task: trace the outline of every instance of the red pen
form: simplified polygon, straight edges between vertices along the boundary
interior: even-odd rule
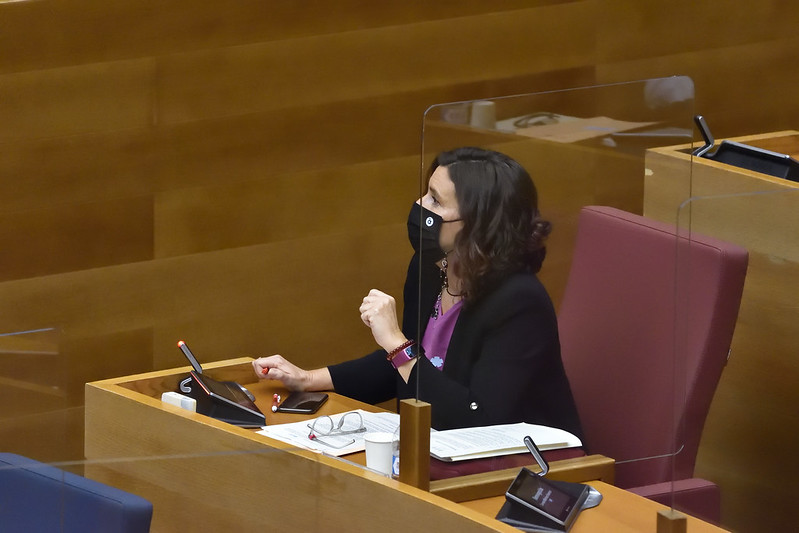
[[[268,374],[269,370],[269,368],[267,367],[265,367],[261,370],[261,374],[265,376],[266,375]]]
[[[276,412],[278,410],[278,406],[281,400],[281,396],[275,393],[273,396],[273,399],[272,412]]]

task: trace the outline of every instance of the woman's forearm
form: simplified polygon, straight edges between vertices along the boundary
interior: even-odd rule
[[[304,390],[311,391],[333,390],[334,389],[331,375],[327,367],[323,367],[307,371],[307,376],[305,380]]]

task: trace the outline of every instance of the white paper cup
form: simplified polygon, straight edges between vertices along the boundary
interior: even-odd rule
[[[472,103],[471,111],[470,126],[483,129],[494,129],[496,126],[496,116],[495,103],[492,101],[476,101]]]
[[[467,125],[469,122],[470,103],[456,103],[443,106],[440,109],[441,120],[446,123]]]
[[[393,443],[394,437],[392,433],[384,432],[372,432],[365,435],[366,466],[369,468],[387,475],[391,475],[392,470],[393,452]]]

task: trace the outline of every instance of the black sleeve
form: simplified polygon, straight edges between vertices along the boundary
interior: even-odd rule
[[[540,283],[523,281],[506,284],[474,309],[463,309],[451,341],[444,372],[438,370],[425,358],[420,358],[412,373],[410,383],[399,393],[404,397],[414,396],[416,389],[416,380],[420,379],[420,399],[432,404],[432,425],[437,429],[523,422],[559,427],[580,435],[576,411],[560,357],[556,317],[548,296]]]
[[[386,359],[386,352],[381,349],[360,358],[329,366],[328,369],[332,379],[335,392],[366,403],[374,404],[388,400],[396,396],[396,371]]]
[[[404,383],[397,372],[385,358],[387,353],[381,349],[360,358],[329,366],[335,392],[357,400],[372,404],[383,402],[396,397],[398,383]],[[420,339],[418,313],[421,293],[422,305],[432,308],[440,281],[438,267],[432,263],[420,269],[419,256],[415,254],[410,261],[404,288],[403,333],[410,339]],[[418,291],[421,283],[422,291]]]

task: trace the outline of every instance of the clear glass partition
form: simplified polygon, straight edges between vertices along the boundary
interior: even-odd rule
[[[795,446],[796,412],[780,400],[789,398],[797,342],[794,311],[799,296],[793,278],[796,260],[792,248],[799,223],[796,184],[690,155],[702,142],[694,127],[693,83],[688,78],[676,77],[631,83],[434,105],[424,115],[420,196],[425,194],[429,167],[439,152],[462,146],[477,146],[505,153],[525,166],[538,188],[540,213],[554,225],[547,243],[547,258],[539,275],[560,314],[577,242],[579,214],[584,205],[608,206],[641,216],[670,235],[669,251],[650,267],[665,273],[650,295],[652,308],[641,308],[641,317],[660,316],[659,330],[651,334],[658,356],[654,363],[642,356],[637,368],[614,368],[604,345],[596,347],[594,374],[605,387],[601,400],[620,418],[610,423],[615,443],[636,440],[637,447],[591,442],[608,427],[595,428],[589,415],[582,420],[587,452],[608,454],[616,460],[617,484],[701,516],[704,511],[683,499],[686,486],[716,483],[721,492],[721,524],[743,530],[758,530],[767,522],[774,530],[789,522],[789,494],[781,490],[799,469],[791,451]],[[719,309],[702,308],[696,283],[703,283],[705,272],[698,261],[696,247],[704,236],[735,244],[749,251],[748,268],[730,355],[717,387],[697,358],[702,351],[697,342],[718,343],[720,338],[700,340],[697,312],[716,318]],[[754,146],[798,156],[797,135],[784,132],[771,139],[761,135],[753,139]],[[636,398],[664,392],[660,409],[636,408]],[[757,507],[775,510],[764,523],[748,524]],[[615,334],[620,344],[632,339],[629,324],[621,324]],[[597,400],[574,389],[579,411]],[[629,387],[619,387],[623,376],[637,372],[641,379]],[[656,493],[650,484],[666,481],[665,495]],[[632,434],[633,428],[648,428],[645,438]],[[640,262],[642,253],[631,250],[630,261]],[[634,417],[629,425],[621,416]]]
[[[0,494],[5,504],[0,512],[5,532],[40,531],[56,532],[87,531],[151,533],[186,531],[225,531],[258,532],[278,527],[290,531],[372,531],[376,528],[391,533],[423,530],[432,523],[451,531],[462,530],[485,532],[496,531],[498,523],[491,517],[369,472],[357,472],[324,456],[314,456],[300,450],[274,450],[261,447],[260,451],[246,450],[134,456],[46,464],[0,453]],[[404,512],[389,512],[392,506],[400,504]]]
[[[97,459],[44,463],[5,453],[0,454],[3,508],[0,514],[6,531],[85,531],[128,532],[219,531],[233,528],[237,531],[262,531],[274,523],[290,530],[318,531],[323,530],[369,529],[376,517],[356,510],[369,507],[364,488],[336,477],[337,467],[321,456],[290,449],[281,450],[259,446],[260,450],[227,449],[220,443],[204,443],[182,454],[164,441],[158,443],[150,436],[149,446],[113,446],[109,441]],[[165,453],[158,454],[157,444]]]
[[[423,195],[426,187],[427,170],[439,152],[463,146],[477,146],[501,152],[517,160],[530,174],[537,188],[541,216],[552,223],[553,230],[546,243],[546,259],[538,276],[548,291],[558,313],[566,290],[578,233],[578,223],[583,206],[608,206],[639,215],[643,214],[645,180],[648,173],[646,154],[650,148],[681,144],[690,149],[693,138],[693,82],[684,76],[637,82],[433,105],[425,112],[422,151]],[[611,456],[617,461],[617,480],[623,486],[635,486],[638,480],[670,481],[668,465],[675,451],[681,447],[672,414],[660,413],[661,436],[648,439],[637,439],[635,447],[623,444],[629,428],[619,419],[615,426],[617,446],[604,446],[608,438],[597,436],[609,432],[604,423],[585,415],[582,420],[586,451]],[[613,354],[597,350],[591,371],[607,385],[603,400],[626,410],[642,390],[618,390],[617,382],[628,382],[631,369],[614,367]],[[668,328],[652,338],[660,343],[658,351],[669,355],[657,368],[644,367],[634,370],[647,376],[643,381],[667,382],[668,405],[683,387],[675,373],[672,329]],[[596,398],[582,390],[573,390],[579,411],[587,410]],[[690,164],[677,171],[679,185],[690,191]],[[664,281],[670,300],[674,295],[674,281]],[[647,477],[625,472],[642,472],[648,469],[661,472]],[[422,323],[429,314],[423,309],[420,313]],[[642,412],[635,415],[645,419],[652,414]],[[674,261],[674,254],[670,248],[667,260]],[[623,325],[618,336],[620,342],[625,334]]]
[[[686,76],[628,83],[433,105],[424,114],[422,153],[422,171],[426,172],[438,152],[462,146],[480,146],[498,150],[516,159],[529,172],[538,190],[540,211],[553,222],[556,232],[547,244],[546,268],[540,274],[557,305],[560,300],[565,283],[580,207],[587,205],[607,205],[640,214],[643,210],[645,165],[645,153],[648,148],[688,143],[693,141],[693,82]],[[685,185],[689,184],[690,172],[685,170]],[[426,188],[426,175],[421,183]]]
[[[676,217],[682,236],[693,242],[710,237],[739,246],[748,252],[748,267],[730,351],[704,425],[699,447],[694,477],[716,483],[721,493],[722,526],[741,531],[779,530],[794,522],[794,502],[786,488],[799,470],[795,450],[799,442],[795,429],[799,420],[795,407],[789,399],[796,389],[797,351],[799,344],[799,311],[796,304],[799,299],[797,234],[799,227],[799,187],[793,182],[724,166],[710,166],[694,160],[694,196],[677,206]],[[678,264],[688,275],[677,286],[678,299],[696,300],[690,283],[702,279],[703,274],[686,254],[678,255]],[[678,333],[677,346],[689,342],[691,330],[688,326]],[[695,420],[683,422],[682,431],[688,435]],[[689,361],[682,361],[686,374],[691,372]],[[679,493],[675,484],[675,505],[679,505]],[[797,153],[796,144],[788,153]]]

